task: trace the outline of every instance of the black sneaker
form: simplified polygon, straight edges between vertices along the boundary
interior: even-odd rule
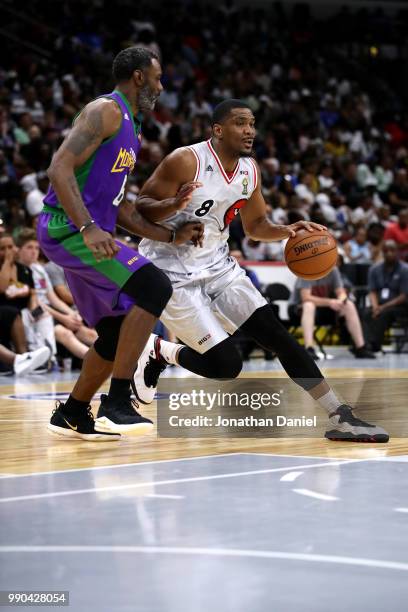
[[[366,442],[371,443],[379,442],[380,443],[385,443],[389,441],[389,435],[385,430],[381,428],[363,421],[355,417],[350,406],[345,405],[341,405],[336,411],[329,415],[330,424],[334,425],[334,429],[326,432],[325,437],[331,440],[336,441]]]
[[[101,402],[95,422],[95,429],[100,432],[121,433],[137,436],[149,433],[153,430],[153,422],[149,419],[141,415],[136,409],[138,405],[135,401],[130,398],[130,393],[128,398],[114,400],[103,394],[101,397]]]
[[[319,357],[316,352],[314,348],[315,347],[309,347],[306,349],[309,354],[315,361],[319,360]]]
[[[94,426],[95,422],[89,405],[86,411],[82,411],[77,415],[65,414],[64,411],[65,404],[58,401],[54,410],[47,429],[54,434],[76,439],[99,442],[114,441],[120,439],[120,435],[116,433],[108,433],[96,431]]]
[[[154,400],[156,393],[158,380],[161,374],[168,365],[166,361],[161,357],[160,350],[160,344],[161,338],[155,334],[151,334],[139,359],[138,364],[131,381],[131,385],[137,401],[145,405],[149,404]]]
[[[351,351],[357,359],[376,359],[375,353],[371,352],[365,345],[359,348],[355,348],[351,349]]]

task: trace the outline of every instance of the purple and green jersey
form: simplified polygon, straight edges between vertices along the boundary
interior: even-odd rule
[[[99,97],[115,100],[122,112],[122,122],[118,131],[102,143],[90,158],[83,165],[76,169],[75,174],[82,196],[83,201],[91,216],[100,227],[106,231],[113,232],[118,214],[118,207],[124,196],[127,177],[134,168],[141,143],[140,123],[135,121],[129,104],[125,96],[120,92],[116,91]],[[54,190],[51,185],[44,199],[44,204],[48,207],[61,208]]]
[[[97,261],[84,242],[82,234],[67,216],[51,186],[44,200],[44,207],[38,221],[37,232],[41,248],[48,258],[64,268],[66,278],[79,312],[89,325],[94,326],[103,318],[125,314],[138,302],[120,290],[138,269],[151,262],[136,251],[117,241],[116,242],[120,249],[113,259]],[[116,224],[119,205],[123,199],[128,175],[133,169],[141,144],[140,123],[135,121],[128,101],[122,93],[115,91],[102,97],[114,99],[121,109],[122,115],[121,125],[117,132],[102,143],[91,157],[74,172],[86,207],[98,226],[112,234]]]

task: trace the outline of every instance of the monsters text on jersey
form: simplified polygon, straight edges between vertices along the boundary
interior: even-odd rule
[[[124,148],[121,147],[116,160],[111,170],[111,173],[119,172],[123,172],[125,170],[129,168],[129,172],[133,172],[132,171],[136,162],[136,155],[132,147],[129,152]]]

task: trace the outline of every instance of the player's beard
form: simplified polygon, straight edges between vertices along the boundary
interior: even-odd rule
[[[158,96],[153,93],[147,84],[143,87],[142,87],[139,93],[138,106],[140,111],[143,112],[153,110],[158,97]]]

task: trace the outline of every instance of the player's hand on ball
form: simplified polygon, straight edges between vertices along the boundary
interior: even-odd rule
[[[302,230],[306,230],[312,232],[315,230],[321,231],[322,230],[327,230],[327,227],[320,224],[308,221],[299,221],[293,224],[286,226],[290,233],[287,235],[290,237],[295,237],[297,231]]]
[[[176,232],[176,236],[174,242],[177,245],[181,245],[187,242],[193,242],[194,246],[198,246],[202,247],[203,238],[204,234],[204,226],[202,223],[193,221],[195,222],[189,222],[178,228]]]
[[[192,181],[182,185],[178,192],[174,198],[174,203],[177,209],[178,210],[182,210],[187,207],[187,206],[191,200],[193,194],[196,189],[202,186],[202,183],[196,181]]]
[[[97,261],[100,261],[104,259],[112,259],[120,249],[111,235],[94,224],[93,224],[84,230],[82,234],[85,245],[91,250]]]

